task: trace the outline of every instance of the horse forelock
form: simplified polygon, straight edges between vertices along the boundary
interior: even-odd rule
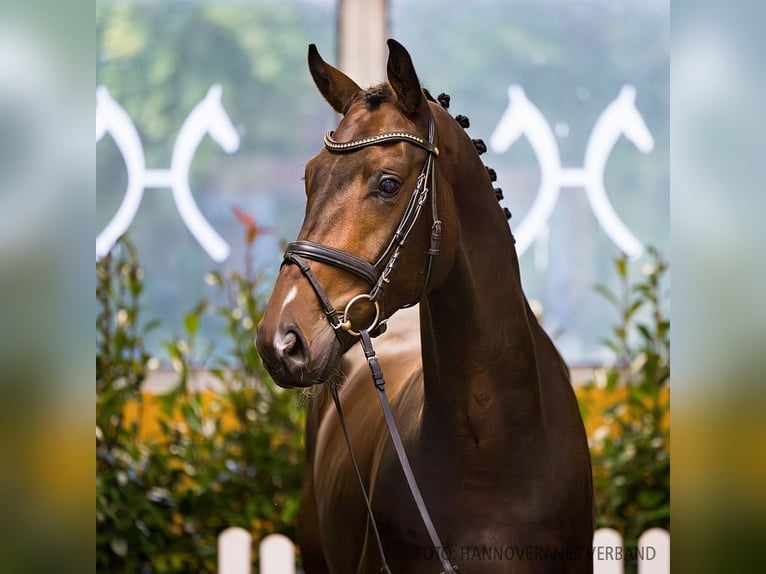
[[[389,85],[384,83],[380,83],[365,90],[362,95],[366,106],[369,111],[375,110],[383,103],[392,101],[393,93]]]

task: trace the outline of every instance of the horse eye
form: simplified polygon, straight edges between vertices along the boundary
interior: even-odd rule
[[[378,189],[382,194],[387,195],[395,195],[399,191],[400,187],[400,183],[396,179],[389,177],[383,179],[379,182]]]

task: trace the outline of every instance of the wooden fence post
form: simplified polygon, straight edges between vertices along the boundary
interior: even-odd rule
[[[623,540],[622,537],[616,530],[608,528],[603,528],[595,531],[593,541],[593,556],[594,574],[624,574],[623,549],[622,544]]]
[[[670,534],[666,530],[658,528],[653,528],[646,531],[639,537],[638,544],[639,559],[638,560],[638,574],[670,574]]]
[[[251,550],[252,538],[249,532],[239,527],[230,527],[223,531],[218,538],[218,574],[251,574],[252,570],[251,565]]]
[[[260,574],[296,574],[295,561],[295,548],[291,540],[287,537],[281,534],[272,534],[265,537],[261,542],[259,548],[259,556]]]
[[[218,541],[218,574],[252,574],[251,553],[252,538],[248,532],[238,527],[231,527],[220,533]],[[670,574],[670,535],[665,529],[653,528],[643,533],[638,541],[638,574]],[[295,557],[295,546],[289,538],[281,534],[273,534],[265,537],[259,544],[259,558],[260,574],[296,574]],[[593,554],[594,574],[624,574],[624,550],[622,537],[615,529],[603,528],[594,532],[593,545]]]

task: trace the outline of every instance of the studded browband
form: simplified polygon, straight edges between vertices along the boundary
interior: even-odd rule
[[[380,144],[399,141],[408,141],[437,156],[439,155],[439,148],[420,137],[406,132],[390,132],[362,138],[346,142],[339,142],[333,139],[334,131],[328,131],[324,137],[324,143],[328,150],[339,152],[344,151],[351,151],[372,145]]]

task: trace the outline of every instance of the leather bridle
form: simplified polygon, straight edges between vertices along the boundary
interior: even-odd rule
[[[399,434],[385,391],[385,380],[370,339],[385,332],[387,316],[382,304],[383,293],[395,269],[405,243],[416,224],[430,191],[432,212],[431,240],[423,285],[417,298],[403,307],[412,306],[419,302],[428,286],[434,259],[438,255],[442,231],[441,222],[438,217],[434,162],[440,151],[434,144],[435,128],[433,117],[429,114],[428,139],[400,131],[380,134],[346,142],[338,142],[333,139],[333,132],[328,132],[323,139],[326,149],[334,153],[348,153],[370,146],[396,142],[407,142],[426,150],[428,154],[402,218],[391,240],[374,263],[342,250],[306,240],[300,240],[287,244],[282,264],[295,264],[310,283],[339,341],[343,344],[342,331],[359,338],[368,363],[392,441],[410,490],[430,539],[443,568],[442,574],[455,574],[455,569],[447,558],[416,481]],[[342,314],[335,308],[305,259],[334,266],[359,277],[372,287],[369,292],[356,295],[347,302]],[[358,482],[364,498],[382,562],[382,573],[391,574],[386,558],[368,494],[352,449],[336,387],[331,384],[331,391],[340,423]],[[348,312],[357,302],[367,300],[375,306],[375,315],[370,325],[364,329],[353,330]]]
[[[438,254],[442,231],[438,216],[435,180],[434,160],[440,150],[433,144],[435,132],[433,118],[429,114],[428,141],[407,132],[391,132],[341,143],[333,139],[333,132],[328,132],[324,138],[325,148],[334,153],[348,153],[370,146],[396,142],[407,142],[426,150],[428,154],[401,220],[391,240],[373,264],[345,251],[306,240],[299,240],[286,245],[283,263],[296,264],[309,281],[317,296],[330,324],[339,337],[342,330],[358,337],[361,330],[353,330],[349,317],[350,309],[359,301],[367,300],[375,306],[375,319],[366,329],[374,337],[384,332],[387,318],[382,300],[384,291],[397,264],[402,250],[420,215],[422,209],[428,198],[430,184],[432,215],[431,242],[427,254],[426,272],[422,289],[416,299],[402,307],[411,307],[420,300],[427,287],[434,259]],[[306,259],[334,266],[357,276],[371,286],[370,292],[357,295],[348,301],[342,314],[333,306],[307,263]]]

